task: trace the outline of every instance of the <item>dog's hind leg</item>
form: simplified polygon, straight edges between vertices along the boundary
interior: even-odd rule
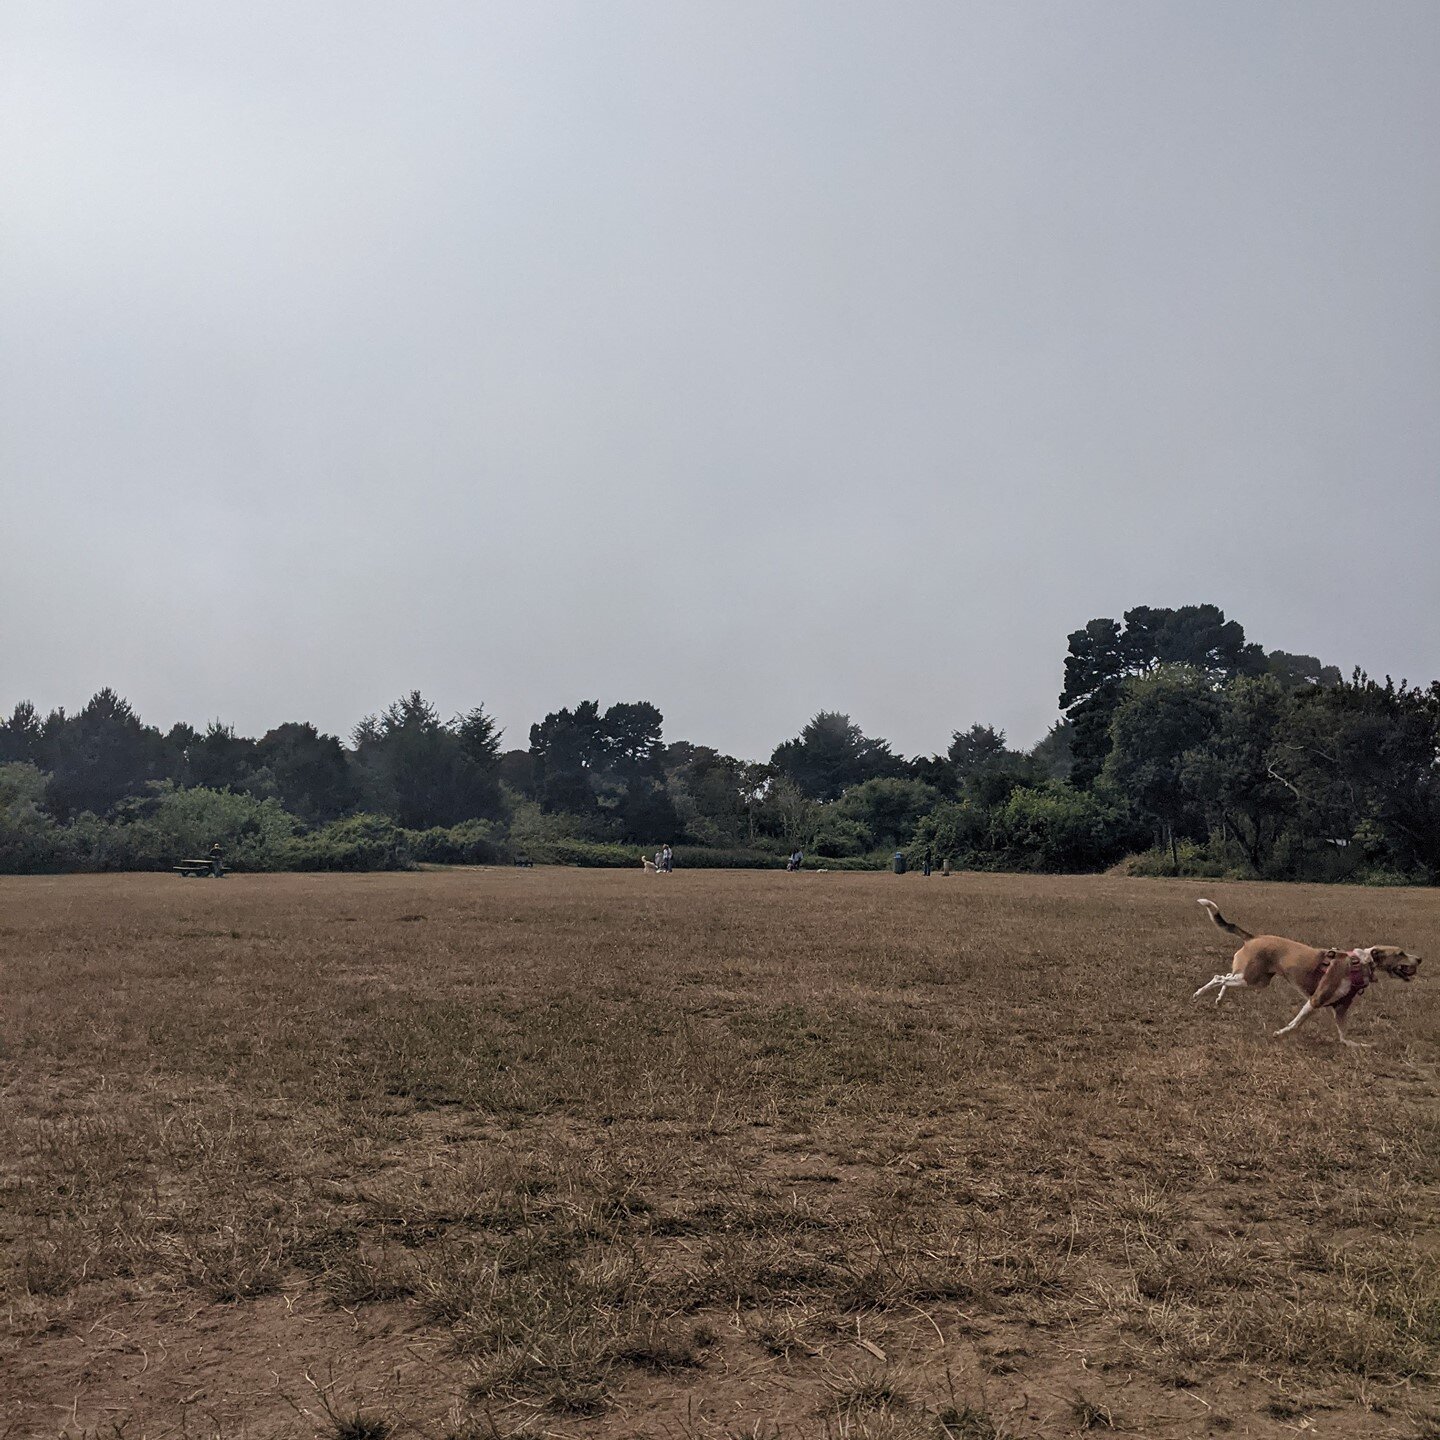
[[[1297,1015],[1284,1027],[1272,1033],[1276,1036],[1282,1036],[1293,1031],[1299,1026],[1313,1013],[1314,1007],[1311,1000],[1307,999]]]
[[[1230,989],[1246,988],[1250,983],[1242,973],[1232,973],[1225,976],[1215,1003],[1218,1006]]]
[[[1215,1003],[1218,1005],[1230,988],[1244,988],[1247,983],[1243,975],[1235,972],[1216,975],[1193,993],[1192,999],[1197,998],[1213,989],[1219,990]]]

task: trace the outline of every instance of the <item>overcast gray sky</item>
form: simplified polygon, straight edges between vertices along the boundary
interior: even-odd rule
[[[984,720],[1030,744],[1054,718],[1067,632],[1137,604],[1218,603],[1262,643],[1426,682],[1440,674],[1440,4],[1424,3],[736,3],[92,3],[7,0],[0,16],[0,703],[75,707],[109,683],[157,725],[221,717],[248,734],[300,717],[337,732],[416,686],[448,713],[483,702],[522,746],[532,719],[583,698],[654,700],[667,733],[761,757],[820,708],[839,708],[907,753],[944,748],[953,729]]]

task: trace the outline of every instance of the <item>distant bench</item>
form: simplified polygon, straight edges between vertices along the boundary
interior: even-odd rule
[[[224,878],[227,872],[222,864],[217,871],[209,858],[202,859],[185,859],[173,867],[173,872],[185,878],[202,877]]]
[[[534,864],[533,860],[527,857],[515,857],[514,864],[515,868],[533,868]]]

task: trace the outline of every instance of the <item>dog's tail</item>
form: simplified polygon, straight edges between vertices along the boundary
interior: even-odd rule
[[[1254,938],[1249,932],[1225,919],[1214,902],[1207,899],[1199,899],[1197,903],[1206,910],[1214,924],[1219,928],[1246,941]]]

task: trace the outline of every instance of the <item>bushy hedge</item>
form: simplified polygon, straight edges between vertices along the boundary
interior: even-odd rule
[[[183,858],[204,856],[212,843],[221,843],[227,866],[240,870],[265,870],[284,867],[287,849],[300,826],[274,799],[258,800],[250,795],[196,788],[160,791],[153,798],[133,803],[138,817],[129,823],[101,825],[109,843],[129,847],[128,863],[107,868],[166,869]]]
[[[181,859],[205,856],[213,843],[221,844],[226,868],[237,871],[359,871],[404,869],[423,859],[454,863],[495,863],[509,858],[491,825],[472,821],[449,830],[405,831],[386,816],[358,814],[309,832],[275,801],[229,791],[161,786],[148,795],[125,803],[112,820],[84,812],[62,826],[40,808],[46,778],[30,764],[0,765],[0,873],[167,871]]]
[[[835,807],[826,807],[817,817],[810,837],[810,850],[815,856],[833,860],[860,856],[870,847],[871,837],[866,827],[856,819],[839,812]]]
[[[990,845],[996,868],[1020,871],[1054,872],[1103,870],[1133,846],[1137,829],[1126,808],[1095,793],[1076,790],[1052,781],[1035,789],[1017,789],[991,814]]]
[[[272,868],[308,871],[367,871],[408,869],[414,864],[409,846],[412,833],[404,830],[387,817],[370,814],[361,814],[331,823],[318,830],[294,838],[280,863]]]
[[[438,827],[406,833],[410,857],[417,863],[438,864],[483,865],[509,863],[514,857],[513,848],[506,838],[502,826],[491,821],[471,820],[447,829]]]
[[[681,845],[673,847],[676,868],[695,869],[765,869],[784,868],[786,861],[785,856],[754,848],[716,848]]]
[[[887,850],[864,855],[845,857],[830,857],[819,855],[807,855],[803,868],[807,871],[823,870],[845,872],[875,872],[889,870],[893,863],[893,851]]]
[[[68,852],[63,829],[42,809],[45,790],[45,775],[32,765],[23,763],[0,764],[0,873],[48,873],[67,869]]]
[[[85,811],[63,826],[39,810],[37,796],[43,792],[44,778],[32,765],[0,766],[0,872],[21,873],[167,870],[181,859],[204,856],[214,842],[222,845],[229,868],[256,870],[289,868],[288,857],[300,823],[273,800],[201,788],[157,787],[150,795],[123,803],[114,819],[104,819]]]
[[[960,868],[1055,873],[1104,870],[1134,849],[1141,836],[1127,807],[1100,793],[1079,791],[1056,781],[1038,786],[1015,788],[1002,804],[985,811],[966,802],[942,805],[922,819],[906,855],[911,867],[920,864],[928,847],[937,866],[947,857]]]
[[[591,868],[641,868],[641,852],[637,847],[601,842],[564,838],[553,838],[525,850],[516,849],[516,858],[526,858],[537,864],[569,865]]]

